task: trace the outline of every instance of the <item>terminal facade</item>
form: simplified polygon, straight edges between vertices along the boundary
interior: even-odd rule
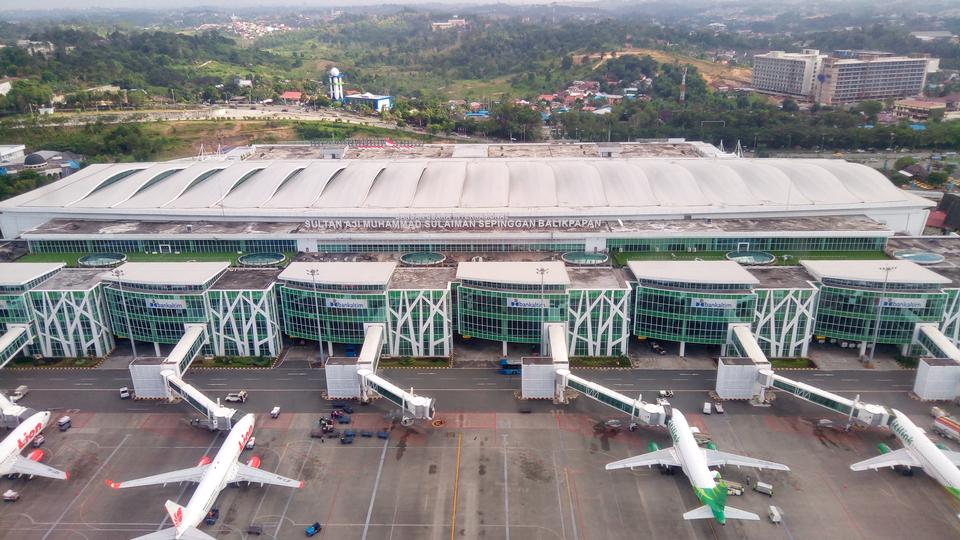
[[[278,356],[290,340],[322,342],[326,355],[361,343],[368,324],[385,324],[383,355],[448,358],[465,339],[497,342],[505,355],[544,349],[544,324],[565,324],[571,356],[623,356],[649,340],[707,347],[722,354],[730,343],[729,324],[748,324],[768,357],[805,356],[812,341],[838,341],[863,350],[875,341],[910,348],[916,323],[938,324],[956,342],[960,328],[958,279],[903,261],[884,260],[898,235],[919,235],[934,203],[898,189],[873,168],[837,160],[742,159],[706,144],[684,142],[534,145],[425,145],[339,149],[336,159],[293,159],[257,149],[250,159],[92,165],[69,177],[0,203],[0,224],[4,237],[20,244],[37,259],[60,253],[68,261],[98,253],[126,254],[137,260],[109,269],[67,268],[61,263],[8,262],[0,276],[0,325],[29,328],[28,354],[43,356],[105,356],[119,339],[134,339],[157,355],[181,338],[186,324],[207,327],[204,353],[217,356]],[[237,255],[268,254],[294,261],[282,268],[241,269],[234,266]],[[879,277],[873,267],[889,263],[903,268],[904,282],[893,271]],[[872,260],[825,263],[828,258]],[[295,148],[301,158],[312,148]]]

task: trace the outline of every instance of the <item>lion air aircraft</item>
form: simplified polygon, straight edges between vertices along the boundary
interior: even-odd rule
[[[69,478],[68,473],[40,463],[45,453],[40,449],[34,449],[26,458],[20,454],[43,429],[49,420],[51,413],[46,411],[36,413],[23,422],[9,435],[0,444],[0,475],[15,474],[26,474],[64,480]]]
[[[118,483],[107,480],[107,486],[116,489],[190,481],[199,484],[185,507],[169,500],[165,502],[165,507],[175,527],[138,537],[134,540],[181,539],[190,540],[212,540],[212,537],[198,530],[197,526],[207,515],[220,493],[227,484],[242,481],[298,488],[302,488],[303,482],[258,469],[260,461],[255,456],[246,465],[237,461],[253,433],[255,416],[248,413],[232,428],[224,443],[212,461],[205,457],[194,467]]]

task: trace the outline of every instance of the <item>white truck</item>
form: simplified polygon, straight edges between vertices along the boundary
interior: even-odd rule
[[[932,430],[945,438],[960,442],[960,421],[951,416],[944,415],[935,418],[932,426]]]
[[[235,402],[244,403],[247,398],[247,392],[244,390],[234,393],[230,393],[226,396],[225,401],[228,402]]]
[[[27,395],[29,391],[28,386],[24,385],[19,385],[13,392],[10,396],[10,400],[13,402],[17,402]]]

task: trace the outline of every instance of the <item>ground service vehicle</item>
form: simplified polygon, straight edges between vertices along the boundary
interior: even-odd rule
[[[715,413],[720,414],[724,414],[724,409],[722,404],[718,402],[714,404]]]
[[[213,507],[208,513],[203,522],[207,525],[214,525],[217,521],[219,517],[220,511],[219,513],[219,508]]]
[[[709,402],[705,402],[703,405],[703,414],[708,415],[712,414],[712,404]]]
[[[765,494],[771,497],[773,496],[773,485],[758,481],[755,483],[754,488],[755,491]]]
[[[960,421],[950,416],[942,416],[935,418],[931,430],[944,437],[956,441],[960,441]]]
[[[64,416],[58,419],[57,424],[58,429],[62,432],[66,431],[72,427],[72,419],[68,416]]]
[[[305,530],[305,535],[308,537],[313,537],[323,529],[319,522],[315,522],[315,523],[309,526]]]
[[[131,393],[128,388],[129,387],[121,387],[119,395],[121,400],[122,399],[130,399],[131,397]]]
[[[274,406],[276,407],[273,407],[270,413],[271,418],[275,419],[279,417],[280,413],[280,407],[278,406]]]
[[[16,402],[26,396],[29,391],[28,386],[24,385],[19,385],[10,396],[10,401]]]
[[[660,390],[659,393],[659,397],[662,398],[669,398],[674,396],[674,391],[669,389],[665,390]]]
[[[242,403],[246,401],[247,397],[247,393],[245,390],[235,393],[231,393],[226,396],[225,401],[228,402],[238,402]]]
[[[13,490],[8,490],[3,493],[3,498],[4,502],[15,502],[20,499],[20,494]]]
[[[742,496],[744,492],[744,488],[742,484],[728,480],[723,480],[727,488],[727,494],[730,496]]]
[[[782,514],[779,508],[770,504],[768,511],[768,516],[771,522],[775,524],[780,524],[782,520]]]

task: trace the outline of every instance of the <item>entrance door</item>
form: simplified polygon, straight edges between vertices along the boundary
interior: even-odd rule
[[[749,251],[749,242],[739,242],[738,244],[737,251]]]
[[[159,249],[159,253],[172,253],[172,249],[171,245],[167,244],[159,244],[158,247]]]

